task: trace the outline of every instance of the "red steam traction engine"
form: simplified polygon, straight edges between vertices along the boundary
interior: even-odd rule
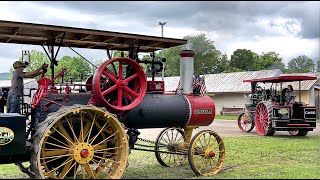
[[[24,105],[24,115],[10,114],[0,115],[0,126],[3,130],[12,131],[14,135],[9,142],[0,146],[0,163],[16,163],[22,171],[33,177],[40,178],[70,178],[79,176],[83,178],[121,178],[126,170],[130,150],[141,150],[154,152],[159,163],[164,166],[174,166],[179,165],[187,159],[193,171],[198,175],[209,175],[218,173],[223,167],[225,156],[225,148],[222,140],[215,131],[208,130],[200,131],[192,137],[192,129],[202,126],[208,126],[213,122],[215,115],[215,106],[213,100],[208,96],[193,92],[193,52],[186,50],[180,53],[180,70],[181,93],[164,91],[164,81],[154,81],[154,75],[158,66],[162,67],[162,62],[155,60],[154,55],[152,61],[139,61],[137,52],[152,52],[164,48],[185,44],[186,40],[173,39],[139,35],[125,34],[104,31],[36,24],[0,21],[0,33],[8,33],[9,40],[0,36],[1,42],[26,44],[42,45],[51,61],[52,79],[42,77],[38,82],[39,86],[34,96],[31,104]],[[111,58],[96,69],[94,75],[88,78],[85,85],[86,92],[74,93],[68,88],[76,84],[62,82],[58,83],[54,82],[60,77],[64,77],[65,69],[54,77],[54,67],[57,63],[53,47],[59,46],[129,51],[129,57]],[[165,128],[159,135],[155,142],[138,138],[140,128]],[[146,75],[139,63],[150,63],[152,68],[152,81],[147,81]],[[26,119],[30,116],[31,123],[26,132]],[[30,167],[24,167],[21,162],[30,161]],[[152,145],[137,144],[138,140]],[[59,86],[65,86],[63,93]],[[43,45],[48,45],[48,52]],[[18,31],[12,36],[14,30]]]

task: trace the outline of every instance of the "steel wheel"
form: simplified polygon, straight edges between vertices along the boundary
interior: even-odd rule
[[[272,111],[272,106],[271,102],[265,102],[261,101],[263,102],[259,102],[255,111],[255,119],[256,129],[258,134],[264,136],[271,136],[273,135],[275,131],[272,127],[271,115]]]
[[[143,99],[147,89],[147,83],[146,76],[143,70],[137,62],[129,58],[115,58],[107,61],[100,66],[95,72],[93,78],[93,84],[92,89],[93,93],[97,96],[99,100],[110,107],[114,109],[123,111],[132,109],[140,103]],[[102,77],[108,79],[108,87],[106,88],[101,85],[101,81]],[[111,65],[117,66],[118,71],[116,72],[112,71]],[[130,102],[126,105],[122,100],[126,99]],[[114,103],[114,97],[118,98],[117,99],[116,103]],[[125,75],[130,76],[125,78]]]
[[[163,130],[162,130],[158,136],[155,143],[155,154],[156,158],[161,165],[166,166],[172,167],[173,166],[177,166],[182,164],[186,158],[186,155],[173,154],[169,154],[170,152],[175,153],[177,152],[180,153],[186,152],[187,150],[184,145],[185,141],[185,135],[182,129],[178,128],[167,128]],[[169,153],[164,153],[158,152],[156,151],[164,151]]]
[[[193,137],[189,146],[188,153],[188,157],[189,163],[192,169],[196,175],[202,175],[206,176],[215,174],[219,172],[222,168],[224,163],[225,157],[225,147],[223,142],[220,136],[216,132],[209,130],[204,130],[199,132]]]
[[[70,178],[88,178],[92,179],[105,178],[111,179],[116,178],[121,178],[127,165],[128,155],[128,142],[126,134],[122,126],[118,121],[115,116],[96,107],[89,105],[85,106],[75,105],[74,106],[63,108],[56,112],[49,115],[47,119],[39,127],[33,142],[33,150],[31,162],[32,167],[35,174],[36,178],[55,178],[59,179]]]
[[[247,113],[243,113],[239,115],[238,120],[238,127],[243,131],[248,132],[252,131],[252,130],[254,127],[254,121],[251,119],[250,118],[249,112],[245,112]]]

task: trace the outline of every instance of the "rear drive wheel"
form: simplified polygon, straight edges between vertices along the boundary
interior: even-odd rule
[[[262,101],[258,103],[258,104],[255,111],[255,121],[257,133],[262,136],[274,136],[272,135],[276,132],[275,131],[272,127],[272,123],[271,119],[272,115],[272,103],[267,101]]]
[[[33,142],[31,164],[32,169],[37,179],[51,178],[60,179],[69,178],[98,179],[102,178],[117,179],[122,177],[127,164],[128,156],[128,141],[124,129],[115,116],[101,109],[91,105],[75,105],[68,107],[62,107],[59,111],[49,114],[46,120],[40,124],[37,131]]]

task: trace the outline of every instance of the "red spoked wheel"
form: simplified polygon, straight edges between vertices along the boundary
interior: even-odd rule
[[[95,72],[93,78],[93,82],[92,90],[94,94],[98,97],[98,99],[110,107],[114,109],[123,111],[132,109],[141,102],[144,97],[146,93],[147,87],[147,83],[146,76],[144,71],[138,63],[133,60],[129,58],[117,58],[111,59],[102,64]],[[115,69],[112,67],[116,67]]]
[[[46,78],[40,78],[42,79],[38,80],[38,88],[34,95],[32,100],[31,107],[34,109],[38,106],[41,100],[47,92],[47,91],[49,84],[51,84],[52,81],[50,79]]]
[[[258,134],[264,136],[272,136],[274,133],[275,132],[273,128],[272,127],[271,115],[272,111],[272,106],[271,102],[263,101],[261,101],[257,106],[255,112],[255,119],[256,129]]]
[[[248,132],[252,131],[252,130],[254,127],[254,121],[255,120],[251,119],[251,117],[249,113],[251,112],[246,112],[241,114],[240,114],[238,118],[238,127],[243,131]]]

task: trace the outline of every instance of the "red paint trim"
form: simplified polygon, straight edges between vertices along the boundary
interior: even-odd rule
[[[286,124],[289,126],[310,126],[310,124]]]
[[[199,96],[185,95],[185,97],[189,100],[191,108],[192,114],[191,112],[191,117],[189,123],[185,126],[206,126],[210,125],[213,121],[215,116],[215,106],[213,101],[211,97],[207,96]]]
[[[180,57],[193,57],[195,55],[193,51],[191,50],[184,50],[179,53]]]
[[[318,108],[315,106],[300,106],[303,108]]]

